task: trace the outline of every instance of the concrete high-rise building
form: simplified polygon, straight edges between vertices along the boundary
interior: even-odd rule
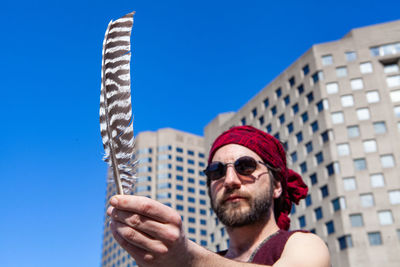
[[[217,135],[233,126],[242,125],[252,125],[269,133],[281,140],[285,144],[289,158],[288,166],[301,174],[309,187],[309,193],[306,199],[293,209],[291,215],[292,229],[302,228],[314,232],[322,238],[328,246],[332,257],[332,265],[344,267],[351,266],[400,266],[400,69],[400,20],[388,23],[354,29],[342,38],[336,41],[315,45],[285,70],[238,111],[221,114],[206,126],[205,131],[206,152]],[[226,248],[229,241],[222,225],[212,219],[209,248],[213,250],[221,250]]]
[[[138,178],[135,189],[135,195],[146,196],[159,201],[164,204],[173,208],[179,212],[183,220],[184,228],[188,238],[203,246],[207,246],[208,234],[207,227],[209,223],[207,219],[209,204],[206,185],[206,179],[202,171],[205,167],[204,141],[202,137],[192,134],[168,128],[152,132],[148,131],[139,133],[136,138],[136,159],[138,160],[137,173]],[[109,267],[119,266],[128,267],[136,266],[134,259],[127,254],[115,241],[108,227],[104,225],[102,253],[102,267]],[[107,184],[107,204],[109,198],[115,194],[115,186],[112,182]]]

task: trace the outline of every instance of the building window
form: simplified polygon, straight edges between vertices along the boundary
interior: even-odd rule
[[[346,77],[347,75],[347,67],[343,66],[339,67],[337,67],[336,70],[336,76],[340,78],[341,77]]]
[[[380,97],[378,91],[370,91],[366,93],[366,98],[368,103],[376,103],[380,101]]]
[[[326,227],[327,233],[328,235],[333,233],[335,232],[334,223],[333,221],[330,221],[326,223]]]
[[[314,173],[310,175],[310,180],[312,185],[314,185],[318,182],[317,175],[318,174]]]
[[[374,174],[370,175],[371,186],[374,188],[383,187],[385,186],[384,178],[383,174],[379,173],[378,174]]]
[[[296,134],[297,143],[301,143],[303,140],[303,136],[301,131],[297,133]]]
[[[354,227],[362,227],[364,225],[363,220],[362,214],[351,214],[349,215],[351,226]]]
[[[351,88],[354,90],[360,90],[364,88],[363,81],[361,78],[358,78],[350,80]]]
[[[309,105],[314,99],[314,97],[313,92],[311,92],[307,94],[307,99]]]
[[[361,108],[356,110],[357,116],[359,120],[366,120],[370,119],[370,115],[369,110],[368,108]]]
[[[301,173],[306,173],[307,171],[307,164],[308,163],[304,162],[300,164]]]
[[[288,95],[284,97],[284,102],[286,106],[290,104],[290,96]]]
[[[388,74],[392,73],[400,71],[399,70],[399,65],[397,64],[386,64],[388,65],[384,65],[384,73]]]
[[[400,118],[400,106],[396,106],[395,108],[394,106],[394,113],[397,118]]]
[[[324,161],[323,154],[324,153],[320,152],[315,155],[315,159],[318,165],[322,163]]]
[[[346,235],[339,237],[338,240],[340,250],[342,250],[353,247],[353,245],[351,235]]]
[[[395,166],[394,158],[393,155],[383,155],[379,158],[381,159],[381,164],[383,168],[390,168]]]
[[[345,201],[344,197],[340,197],[336,198],[331,201],[333,210],[335,212],[339,210],[344,210],[346,207]]]
[[[279,117],[280,124],[283,124],[285,121],[285,115],[283,114],[282,113]]]
[[[364,151],[365,153],[369,153],[376,152],[377,150],[377,145],[375,140],[365,140],[367,141],[363,141],[363,145]]]
[[[367,169],[366,162],[365,158],[360,158],[358,159],[354,159],[354,164],[355,170],[360,171],[365,170]]]
[[[308,64],[306,65],[302,68],[303,72],[303,75],[306,76],[309,72],[310,68],[309,70],[309,65]]]
[[[306,123],[308,120],[308,114],[309,113],[305,112],[304,113],[303,112],[301,116],[303,123]]]
[[[293,124],[292,122],[288,124],[287,127],[288,134],[292,133],[294,129]]]
[[[391,204],[395,205],[400,204],[400,190],[391,190],[393,191],[389,191],[389,200]]]
[[[261,116],[259,119],[259,124],[262,125],[264,124],[264,116]]]
[[[373,125],[374,130],[375,134],[381,134],[386,133],[386,126],[384,121],[379,121],[381,122],[374,122]]]
[[[319,207],[315,209],[314,210],[315,217],[317,221],[323,218],[323,214],[322,209],[323,208]]]
[[[252,111],[253,118],[255,118],[257,115],[257,110],[255,107]]]
[[[350,138],[354,138],[359,136],[360,134],[359,127],[356,125],[352,126],[348,126],[347,129],[348,137]]]
[[[306,225],[306,219],[304,215],[303,215],[298,218],[299,222],[299,226],[302,228],[304,228]]]
[[[272,129],[272,125],[270,124],[269,123],[266,127],[267,132],[270,133],[271,133]]]
[[[386,80],[388,87],[393,88],[391,87],[396,87],[400,86],[400,75],[393,75],[395,76],[390,76],[386,78]]]
[[[370,207],[374,206],[374,199],[372,193],[365,193],[367,194],[362,194],[360,195],[360,199],[362,207]]]
[[[333,163],[331,163],[326,166],[326,168],[328,176],[330,176],[336,173],[339,173],[339,166],[337,162]]]
[[[360,66],[360,72],[363,74],[372,73],[373,71],[372,63],[370,62],[363,62],[365,63],[361,63]]]
[[[322,133],[321,134],[321,138],[323,143],[325,143],[329,141],[330,139],[330,132],[331,131],[327,130]]]
[[[271,109],[272,116],[276,115],[277,111],[276,105],[275,107],[274,105]]]
[[[274,133],[274,137],[279,140],[280,138],[280,136],[279,132],[275,134]]]
[[[295,84],[295,77],[293,76],[288,80],[290,87],[293,87]]]
[[[300,95],[304,92],[304,88],[303,84],[300,84],[297,88],[298,94]]]
[[[294,115],[298,113],[299,109],[299,107],[297,103],[296,104],[292,106],[292,110]]]
[[[293,163],[297,162],[298,158],[297,157],[297,152],[296,151],[292,153],[291,154],[292,163]]]
[[[369,233],[368,234],[368,239],[371,246],[373,246],[382,245],[382,241],[381,234],[380,232],[371,232]]]
[[[334,94],[338,93],[339,89],[338,83],[337,82],[333,82],[331,83],[327,83],[326,86],[326,90],[327,94]]]
[[[333,59],[332,55],[328,54],[330,55],[326,55],[322,56],[322,64],[323,66],[332,65],[333,63]]]
[[[192,213],[196,213],[195,212],[196,209],[193,207],[188,207],[188,212]]]
[[[390,98],[392,101],[393,102],[399,102],[400,100],[400,90],[398,90],[390,92]]]
[[[354,177],[346,177],[348,178],[343,178],[343,182],[344,190],[347,191],[351,191],[356,190],[357,186],[356,185],[356,181]]]
[[[356,52],[352,51],[348,51],[350,52],[345,52],[345,56],[347,61],[350,62],[355,61],[357,58],[357,56]]]
[[[199,158],[205,158],[205,154],[204,153],[200,153],[200,151],[198,154]]]
[[[341,96],[341,103],[343,107],[349,107],[354,106],[354,99],[352,95],[345,95]]]
[[[339,111],[340,112],[335,112],[331,113],[331,117],[333,125],[334,124],[339,124],[344,122],[344,117],[343,112]]]
[[[311,153],[313,150],[313,146],[311,141],[305,144],[305,145],[307,153]]]
[[[312,199],[311,194],[308,194],[305,199],[306,207],[310,206],[311,204],[312,206]]]
[[[296,212],[296,206],[294,205],[292,205],[291,212],[291,214],[295,214]]]
[[[329,109],[328,101],[325,98],[324,100],[320,100],[316,105],[318,113],[319,112],[323,111],[325,108],[326,110]]]
[[[265,100],[264,98],[263,104],[264,102],[264,107],[267,108],[268,108],[269,104],[269,100],[267,97]]]
[[[246,125],[246,119],[244,116],[241,120],[241,124],[244,125]]]
[[[179,147],[177,147],[176,150],[176,152],[181,153],[183,152],[183,149]]]
[[[314,84],[321,80],[322,82],[323,78],[324,80],[323,73],[322,71],[319,71],[315,72],[312,76],[312,80]]]
[[[322,198],[326,198],[325,197],[329,196],[329,194],[328,185],[325,185],[320,188]]]
[[[350,147],[348,143],[344,143],[342,144],[338,144],[337,147],[337,152],[339,156],[345,156],[350,154]]]
[[[385,210],[381,211],[378,211],[378,215],[379,221],[381,225],[389,225],[393,224],[393,219],[392,212],[389,210]]]

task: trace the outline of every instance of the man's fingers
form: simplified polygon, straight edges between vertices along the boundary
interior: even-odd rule
[[[173,243],[179,238],[180,234],[180,228],[172,226],[168,224],[164,224],[142,215],[136,214],[122,210],[111,207],[107,210],[107,214],[114,220],[127,225],[154,238],[168,243]]]
[[[137,261],[138,259],[142,259],[146,258],[148,260],[152,260],[155,258],[152,254],[145,250],[137,246],[135,246],[130,243],[121,236],[117,231],[112,222],[110,226],[111,231],[115,239],[120,245],[123,249],[124,249]]]
[[[181,223],[181,219],[178,213],[171,208],[164,205],[159,202],[146,197],[139,196],[125,195],[119,195],[111,197],[110,204],[118,209],[140,214],[158,221],[162,223],[170,223],[178,225],[182,224]]]
[[[122,223],[116,221],[112,221],[110,227],[111,230],[116,238],[121,237],[118,242],[125,248],[126,247],[132,250],[139,248],[151,254],[155,253],[159,254],[163,254],[168,251],[167,247],[160,241],[156,240],[145,234]]]

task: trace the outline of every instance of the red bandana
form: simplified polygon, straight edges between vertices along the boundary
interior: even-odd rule
[[[288,230],[290,226],[290,219],[287,215],[291,212],[292,203],[298,204],[300,200],[306,197],[308,190],[307,186],[303,181],[300,175],[292,170],[288,169],[286,165],[286,154],[284,148],[278,140],[269,134],[250,126],[237,126],[239,127],[234,127],[220,135],[214,142],[209,153],[208,164],[210,164],[215,153],[220,147],[229,144],[236,144],[244,146],[255,152],[267,163],[281,171],[275,172],[275,179],[281,182],[282,188],[281,202],[275,202],[274,212],[277,217],[277,224],[280,229]]]

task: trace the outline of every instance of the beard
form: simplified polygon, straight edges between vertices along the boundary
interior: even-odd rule
[[[269,220],[271,213],[271,208],[273,201],[273,187],[271,182],[271,186],[267,189],[256,195],[244,194],[235,189],[226,191],[222,197],[218,200],[212,198],[210,192],[209,193],[212,208],[221,222],[228,227],[239,227],[256,223],[265,220]],[[233,194],[239,195],[244,198],[237,202],[224,201],[228,196]],[[243,205],[245,201],[248,205]]]

